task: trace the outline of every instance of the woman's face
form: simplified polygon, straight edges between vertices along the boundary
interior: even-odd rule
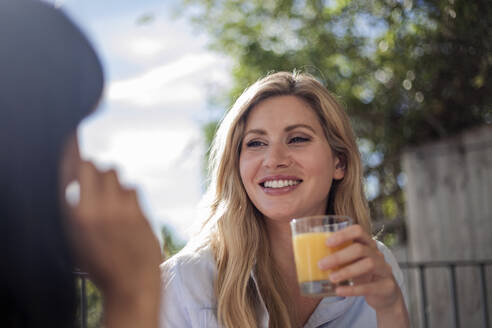
[[[269,219],[288,222],[292,218],[325,213],[328,195],[333,179],[341,179],[344,175],[344,168],[337,168],[339,159],[333,155],[331,148],[326,139],[316,114],[312,108],[304,101],[294,96],[276,96],[262,101],[250,111],[246,124],[239,162],[241,179],[249,197],[258,210]]]

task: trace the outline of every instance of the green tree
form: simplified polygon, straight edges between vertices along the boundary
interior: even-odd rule
[[[377,220],[389,221],[399,219],[395,229],[401,229],[404,215],[403,176],[400,165],[400,154],[404,148],[455,134],[471,127],[492,122],[492,86],[490,82],[492,62],[492,2],[485,0],[468,1],[460,0],[255,0],[248,1],[230,0],[183,0],[181,7],[197,26],[207,31],[211,38],[211,48],[230,56],[233,62],[233,85],[229,91],[227,108],[245,87],[269,72],[296,69],[309,72],[318,78],[341,99],[351,117],[365,165],[365,176],[370,181],[368,195],[373,216]],[[208,141],[214,135],[214,123],[205,126]]]
[[[184,241],[178,239],[174,233],[172,232],[170,228],[164,225],[161,229],[161,233],[163,242],[163,254],[165,259],[169,258],[170,257],[178,252],[185,246],[185,242],[182,242]]]

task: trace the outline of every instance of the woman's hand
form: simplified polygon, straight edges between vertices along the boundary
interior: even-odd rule
[[[69,210],[69,228],[78,263],[82,269],[88,272],[90,277],[103,292],[105,305],[106,323],[107,327],[156,327],[160,294],[160,276],[159,265],[161,261],[161,254],[159,244],[139,206],[136,191],[123,188],[120,184],[115,171],[99,172],[91,162],[82,162],[79,169],[80,202]]]
[[[391,266],[385,261],[384,256],[379,250],[375,241],[358,225],[353,225],[335,233],[326,240],[326,246],[331,247],[336,247],[352,241],[352,244],[321,260],[318,264],[322,270],[335,269],[330,275],[330,280],[336,283],[353,278],[354,286],[337,286],[336,293],[340,296],[364,296],[367,303],[375,310],[378,317],[378,327],[390,326],[395,327],[402,327],[409,326],[407,312],[401,291],[393,275]]]

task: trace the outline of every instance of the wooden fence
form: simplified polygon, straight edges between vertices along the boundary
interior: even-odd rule
[[[458,136],[405,151],[402,160],[403,168],[406,174],[406,199],[409,261],[478,261],[492,258],[492,124],[469,131]],[[482,293],[490,297],[492,293],[492,286],[480,286],[480,273],[468,267],[459,267],[451,275],[447,269],[437,268],[426,271],[427,308],[424,314],[412,313],[414,323],[423,322],[422,315],[429,315],[426,319],[431,327],[483,327],[483,308],[489,315],[491,311],[491,304],[483,304]],[[418,304],[422,304],[422,296],[412,288],[410,295],[410,308],[418,308]],[[411,286],[418,286],[418,274],[410,274],[407,278]],[[491,282],[492,270],[483,270],[484,278]],[[455,312],[452,295],[459,295],[456,306],[461,311]],[[455,279],[455,289],[449,288]]]

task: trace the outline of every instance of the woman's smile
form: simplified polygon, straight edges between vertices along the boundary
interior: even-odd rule
[[[296,189],[302,182],[302,180],[295,176],[283,175],[278,175],[276,176],[269,176],[261,179],[259,185],[267,195],[273,195],[271,196],[279,195],[283,195],[292,191]]]

